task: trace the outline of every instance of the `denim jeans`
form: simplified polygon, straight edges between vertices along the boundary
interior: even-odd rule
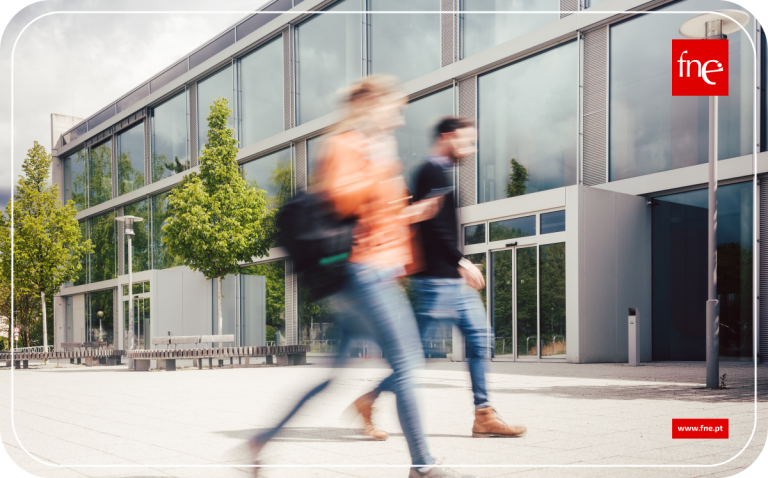
[[[463,278],[426,278],[417,276],[411,280],[417,300],[416,312],[423,339],[428,337],[436,325],[441,323],[456,325],[464,336],[475,407],[477,409],[491,406],[488,397],[485,380],[487,364],[491,357],[492,337],[486,319],[485,309],[478,293],[467,286]],[[391,376],[379,386],[379,391],[392,391]]]
[[[390,380],[390,390],[395,393],[399,420],[409,448],[413,465],[431,465],[434,461],[428,450],[415,392],[414,373],[423,363],[423,353],[413,312],[403,291],[395,279],[396,271],[383,271],[361,264],[351,263],[351,277],[343,290],[333,296],[334,305],[338,312],[342,335],[340,351],[334,366],[342,366],[348,359],[348,348],[352,338],[370,338],[377,342],[393,370]],[[332,383],[330,378],[308,392],[288,415],[275,427],[254,438],[263,443],[272,438],[301,407],[305,402]]]

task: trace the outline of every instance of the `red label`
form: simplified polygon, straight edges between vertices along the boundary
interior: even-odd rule
[[[672,96],[729,96],[728,54],[728,40],[672,40]]]
[[[672,439],[729,439],[729,419],[672,419]]]

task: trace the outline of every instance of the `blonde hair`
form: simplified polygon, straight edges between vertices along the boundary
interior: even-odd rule
[[[408,102],[397,78],[391,75],[376,74],[362,78],[339,92],[341,105],[344,116],[335,129],[336,134],[342,132],[357,128],[367,123],[367,117],[370,113],[371,102],[387,99],[394,102],[400,102],[403,106]]]

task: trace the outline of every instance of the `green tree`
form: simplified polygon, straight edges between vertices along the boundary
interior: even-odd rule
[[[10,201],[6,209],[6,216],[13,214],[13,262],[15,286],[34,292],[40,297],[40,310],[42,314],[42,331],[43,345],[48,346],[48,332],[45,296],[55,294],[63,284],[73,280],[82,266],[80,259],[82,254],[90,252],[92,248],[90,242],[82,240],[79,223],[74,219],[77,212],[72,200],[62,206],[58,185],[48,183],[52,158],[41,145],[34,141],[34,146],[29,150],[22,166],[25,175],[20,177],[14,200]]]
[[[261,257],[268,254],[272,233],[270,216],[263,191],[248,188],[239,170],[236,158],[238,150],[233,128],[228,126],[228,118],[232,115],[227,99],[220,98],[214,101],[207,119],[208,123],[207,142],[200,158],[200,172],[187,175],[169,195],[170,216],[163,228],[163,240],[170,253],[181,258],[184,265],[202,273],[208,279],[217,279],[218,331],[222,331],[222,323],[221,282],[226,275],[240,273],[239,262],[250,261],[255,257]]]
[[[506,188],[507,197],[514,197],[522,195],[526,193],[529,176],[527,170],[524,166],[517,162],[515,158],[511,158],[510,163],[512,171],[509,175],[509,177]]]

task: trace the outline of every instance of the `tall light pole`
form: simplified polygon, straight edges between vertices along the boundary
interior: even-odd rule
[[[140,222],[144,220],[139,217],[127,215],[115,218],[116,221],[124,222],[124,233],[128,241],[128,301],[129,305],[128,344],[128,350],[134,350],[134,318],[133,301],[131,297],[132,293],[132,237],[134,234],[134,230],[133,226],[135,222]],[[132,358],[129,358],[129,369],[133,369],[133,362]]]
[[[706,388],[719,388],[719,302],[717,298],[717,172],[718,130],[718,96],[709,96],[709,154],[708,161],[709,169],[708,196],[708,260],[706,318]],[[728,34],[737,32],[749,22],[749,15],[742,11],[734,10],[721,10],[716,12],[699,15],[688,20],[680,26],[679,33],[686,38],[724,40]]]

